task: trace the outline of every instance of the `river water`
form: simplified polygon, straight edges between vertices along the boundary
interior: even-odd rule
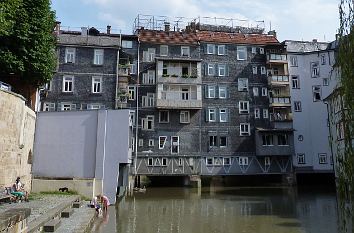
[[[95,222],[92,232],[101,233],[193,233],[337,233],[338,224],[337,207],[335,192],[327,189],[312,187],[311,189],[303,188],[241,188],[211,187],[202,189],[178,188],[150,188],[144,193],[135,193],[122,199],[120,203],[115,206],[110,206],[107,215]]]

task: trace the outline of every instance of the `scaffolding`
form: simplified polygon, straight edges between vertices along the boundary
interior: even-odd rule
[[[134,33],[141,29],[161,31],[164,30],[166,31],[167,26],[168,30],[181,32],[187,30],[214,31],[229,32],[252,33],[260,34],[264,32],[265,28],[265,24],[264,20],[253,21],[246,19],[225,18],[213,17],[201,17],[199,16],[195,18],[179,17],[158,16],[152,15],[148,15],[138,14],[134,21],[133,32]]]

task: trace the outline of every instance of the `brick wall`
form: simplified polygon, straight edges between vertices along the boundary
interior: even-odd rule
[[[16,177],[21,177],[21,181],[25,184],[26,191],[31,189],[31,161],[33,152],[33,148],[35,124],[36,114],[25,105],[24,97],[11,93],[0,90],[0,170],[0,187],[5,186],[9,186],[15,182]]]

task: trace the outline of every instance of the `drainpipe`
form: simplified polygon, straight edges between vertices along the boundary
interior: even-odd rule
[[[134,181],[137,174],[137,166],[138,148],[138,125],[139,107],[139,100],[138,102],[139,96],[139,86],[140,68],[140,42],[139,37],[138,37],[137,60],[137,72],[136,91],[136,117],[135,121],[136,125],[135,134],[135,150],[134,169]]]
[[[106,146],[107,130],[107,120],[108,110],[105,110],[104,127],[103,149],[103,161],[102,172],[103,170],[102,179],[102,192],[100,193],[104,194],[103,190],[104,186],[105,169],[105,164],[106,150]]]
[[[115,109],[119,108],[117,106],[118,91],[119,83],[119,67],[120,55],[120,51],[122,39],[121,30],[120,31],[120,40],[118,49],[117,54],[116,71],[116,84],[115,101]]]

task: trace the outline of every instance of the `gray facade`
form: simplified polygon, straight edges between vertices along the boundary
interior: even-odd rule
[[[112,203],[115,203],[118,186],[126,186],[128,171],[120,167],[129,166],[131,158],[131,152],[129,141],[131,130],[129,119],[129,110],[95,110],[91,111],[49,112],[40,112],[37,117],[34,148],[33,174],[34,178],[67,179],[91,179],[102,180],[102,188],[101,192],[108,196]],[[123,171],[120,175],[119,171]],[[121,183],[117,183],[119,179]]]
[[[335,60],[334,50],[329,47],[330,43],[325,43],[314,41],[310,42],[290,41],[286,41],[288,55],[289,69],[289,74],[291,82],[291,86],[290,90],[292,99],[293,125],[295,130],[294,135],[294,139],[295,153],[293,161],[293,165],[297,173],[333,173],[333,159],[329,143],[328,121],[327,106],[323,99],[330,94],[336,85],[336,72],[333,67]]]

